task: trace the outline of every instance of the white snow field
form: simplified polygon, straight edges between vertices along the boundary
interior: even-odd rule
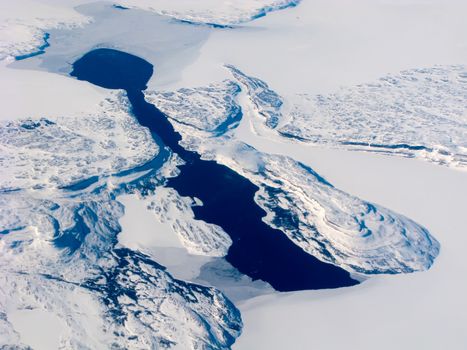
[[[467,264],[464,257],[467,198],[467,36],[467,3],[460,0],[289,0],[115,0],[19,0],[0,3],[0,257],[0,348],[39,349],[248,349],[464,349],[467,342]],[[242,276],[223,260],[232,241],[222,228],[195,219],[191,206],[203,204],[162,186],[165,178],[177,175],[180,159],[155,141],[132,115],[124,92],[108,91],[68,77],[72,62],[95,47],[109,47],[135,54],[154,64],[155,70],[145,97],[163,111],[183,137],[182,145],[232,168],[260,187],[255,199],[268,214],[263,220],[280,229],[302,249],[349,271],[364,283],[345,289],[276,293],[265,283]]]
[[[139,251],[150,256],[156,261],[168,268],[172,275],[177,278],[191,281],[198,277],[202,266],[211,260],[210,256],[189,253],[186,247],[181,241],[173,227],[168,222],[161,222],[151,209],[151,204],[147,198],[142,198],[135,195],[121,195],[118,200],[125,206],[125,215],[120,219],[121,231],[118,236],[119,244],[130,249]],[[180,223],[188,220],[179,220]],[[168,189],[161,188],[163,191]]]
[[[28,71],[8,68],[9,60],[4,60],[0,62],[0,91],[2,98],[2,107],[0,110],[0,121],[8,120],[32,118],[37,119],[45,116],[50,117],[57,117],[65,115],[84,115],[89,114],[99,109],[99,105],[105,98],[110,97],[109,91],[77,81],[73,81],[66,77],[39,71]],[[55,98],[60,95],[60,99]]]
[[[0,61],[7,58],[12,59],[16,56],[25,55],[37,50],[37,48],[44,44],[44,35],[46,30],[54,28],[72,28],[89,23],[91,19],[76,12],[73,8],[73,1],[68,2],[50,1],[19,0],[17,1],[1,1],[0,6]]]

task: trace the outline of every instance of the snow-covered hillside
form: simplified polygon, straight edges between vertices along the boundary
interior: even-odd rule
[[[51,314],[60,320],[62,331],[55,334],[61,347],[90,349],[106,347],[144,349],[176,345],[180,348],[195,348],[218,349],[228,347],[239,334],[241,327],[240,315],[235,307],[216,289],[187,283],[173,278],[163,267],[144,255],[124,248],[115,248],[116,236],[120,229],[118,220],[123,214],[123,207],[115,200],[113,192],[104,189],[94,193],[68,194],[59,191],[44,193],[2,193],[0,198],[2,215],[10,216],[9,224],[10,232],[3,232],[0,247],[2,259],[0,295],[2,346],[9,347],[22,344],[23,336],[12,324],[15,314],[27,310]]]
[[[147,194],[160,180],[159,174],[171,174],[171,169],[160,169],[166,158],[157,161],[162,153],[149,135],[128,112],[125,96],[117,92],[112,99],[103,101],[100,110],[87,117],[6,121],[1,125],[2,139],[2,166],[8,176],[1,176],[0,195],[0,245],[2,266],[0,274],[0,300],[2,347],[18,346],[32,334],[30,329],[24,337],[15,321],[29,309],[32,313],[51,315],[61,324],[61,331],[55,336],[60,347],[92,349],[106,347],[143,349],[165,347],[220,349],[229,347],[240,333],[242,326],[240,316],[234,305],[218,290],[174,279],[165,268],[143,254],[117,246],[117,235],[120,231],[119,220],[124,213],[124,208],[115,198],[120,193],[139,189]],[[203,225],[200,229],[189,234],[202,233]]]

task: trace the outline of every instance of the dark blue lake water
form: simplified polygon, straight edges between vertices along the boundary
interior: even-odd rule
[[[126,90],[131,104],[133,113],[141,125],[149,128],[154,137],[160,140],[187,163],[181,166],[179,176],[168,180],[167,186],[173,188],[183,196],[198,197],[204,205],[193,207],[196,219],[221,226],[229,235],[233,242],[225,259],[243,274],[268,282],[278,291],[289,291],[310,289],[334,288],[358,284],[346,271],[331,264],[324,263],[305,252],[286,237],[282,231],[272,228],[261,220],[267,213],[253,200],[258,187],[242,176],[227,167],[212,161],[201,160],[198,154],[184,149],[179,144],[181,137],[174,129],[166,116],[153,105],[146,102],[142,91],[146,89],[146,85],[153,73],[153,66],[143,59],[123,52],[110,49],[97,49],[88,53],[74,63],[71,75],[105,88]]]

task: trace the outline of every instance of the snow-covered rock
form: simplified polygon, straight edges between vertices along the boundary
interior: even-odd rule
[[[240,315],[234,306],[217,290],[188,283],[175,279],[162,267],[143,254],[124,248],[115,248],[116,236],[120,229],[118,220],[123,214],[123,207],[116,201],[111,191],[103,190],[96,193],[81,194],[76,197],[62,196],[59,191],[52,202],[50,193],[19,194],[15,193],[3,193],[0,197],[0,207],[3,214],[16,213],[15,222],[10,222],[11,234],[4,234],[0,242],[2,266],[0,276],[0,311],[5,314],[3,331],[8,335],[1,339],[0,345],[11,346],[19,342],[8,318],[9,313],[27,309],[48,311],[58,317],[66,330],[61,336],[60,345],[75,348],[97,348],[106,347],[143,349],[173,346],[190,349],[200,348],[211,349],[228,348],[239,334],[241,327]],[[48,199],[38,198],[45,195]]]
[[[176,91],[146,91],[145,94],[147,101],[155,105],[165,114],[170,118],[175,120],[179,123],[187,124],[198,129],[212,133],[216,136],[224,133],[230,128],[235,126],[241,118],[241,109],[236,101],[236,97],[240,91],[239,85],[230,79],[222,82],[199,88],[183,88]]]
[[[281,229],[298,245],[308,252],[324,261],[331,262],[353,272],[359,272],[367,274],[392,273],[404,273],[424,270],[430,267],[439,253],[439,243],[426,229],[409,219],[386,208],[362,200],[333,187],[311,169],[285,156],[262,155],[261,159],[264,165],[261,173],[249,176],[261,189],[257,196],[257,201],[272,215],[267,218],[271,225]]]
[[[270,89],[267,83],[257,78],[251,77],[245,74],[235,67],[231,65],[225,65],[231,72],[234,78],[246,88],[248,96],[251,102],[255,107],[255,109],[260,116],[264,118],[264,122],[268,127],[273,129],[277,127],[278,123],[282,119],[281,108],[283,101],[281,97],[277,93]]]
[[[273,226],[285,232],[287,236],[304,250],[324,261],[338,265],[349,271],[366,274],[403,273],[426,270],[431,266],[439,252],[440,245],[432,235],[423,227],[409,219],[386,208],[361,200],[334,187],[310,168],[288,157],[261,153],[242,142],[230,147],[227,157],[220,149],[215,158],[248,178],[260,188],[255,200],[269,213],[265,220]]]
[[[276,128],[279,135],[309,143],[367,151],[381,152],[409,157],[415,157],[440,164],[461,168],[465,168],[467,164],[467,71],[464,65],[407,70],[396,74],[383,77],[376,82],[342,89],[335,93],[327,95],[310,95],[304,94],[281,97],[271,90],[266,83],[256,78],[250,77],[233,67],[229,66],[235,78],[246,87],[248,97],[255,108],[256,113],[264,119],[263,123],[270,128]]]
[[[232,242],[227,233],[220,227],[216,225],[207,223],[203,221],[194,219],[194,214],[192,210],[192,206],[203,204],[185,197],[181,197],[175,190],[163,187],[158,187],[153,195],[146,196],[146,199],[150,201],[149,209],[153,211],[160,222],[165,223],[170,223],[183,245],[191,254],[195,254],[221,257],[225,256]]]
[[[404,71],[399,74],[389,75],[375,82],[354,87],[345,88],[333,94],[312,96],[303,95],[291,100],[291,108],[287,113],[290,118],[278,131],[283,135],[315,143],[326,144],[399,154],[457,167],[467,167],[467,70],[465,66],[440,66],[431,68]]]
[[[155,12],[159,14],[172,17],[185,22],[197,24],[205,24],[217,26],[228,26],[247,22],[266,15],[271,12],[297,6],[301,0],[241,0],[227,1],[205,0],[197,1],[195,8],[191,0],[180,0],[176,1],[166,0],[119,0],[115,2],[123,8],[136,8]]]
[[[94,114],[82,116],[65,116],[50,118],[8,121],[0,122],[0,163],[3,173],[0,189],[15,188],[37,188],[51,186],[66,186],[96,176],[105,177],[147,162],[155,157],[159,150],[147,129],[140,126],[130,113],[126,96],[122,93],[113,93],[112,97],[103,101]]]

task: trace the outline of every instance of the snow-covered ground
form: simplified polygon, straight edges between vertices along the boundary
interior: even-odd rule
[[[116,3],[123,7],[143,9],[184,21],[195,24],[205,24],[222,27],[243,23],[262,17],[271,12],[297,6],[302,0],[246,0],[226,1],[198,0],[195,7],[192,1],[188,0],[180,0],[176,1],[168,0],[117,0]]]
[[[60,345],[60,338],[66,331],[64,326],[60,319],[53,313],[38,309],[24,309],[26,310],[15,311],[8,314],[8,318],[18,332],[22,341],[26,344],[33,345],[34,349],[41,350],[58,349]]]
[[[144,253],[152,257],[156,261],[167,268],[175,277],[185,280],[193,280],[198,277],[202,266],[211,260],[210,256],[190,254],[178,237],[177,233],[169,223],[159,221],[150,208],[150,201],[146,198],[141,198],[133,194],[133,195],[121,195],[118,200],[125,206],[125,215],[121,218],[120,222],[122,229],[118,237],[119,244],[124,247]]]
[[[191,88],[183,88],[176,91],[162,91],[152,90],[145,93],[147,99],[157,106],[160,110],[179,123],[183,123],[198,129],[219,135],[224,133],[231,127],[238,123],[241,116],[241,109],[235,99],[241,90],[239,85],[231,80],[225,80],[205,87]]]
[[[241,328],[241,321],[237,309],[218,290],[189,283],[173,278],[166,269],[138,251],[115,246],[120,228],[118,221],[123,214],[123,206],[115,200],[116,191],[109,185],[74,190],[66,189],[23,189],[1,192],[0,205],[2,213],[2,239],[0,243],[2,265],[0,293],[2,344],[8,346],[27,344],[34,347],[43,345],[34,328],[28,328],[22,319],[46,312],[59,319],[63,327],[63,332],[57,334],[60,347],[81,348],[101,348],[109,344],[117,347],[141,349],[177,343],[180,348],[212,347],[217,348],[228,347],[238,335]],[[35,310],[31,314],[24,310]]]
[[[303,142],[362,151],[368,151],[408,157],[414,157],[452,167],[467,168],[467,65],[458,65],[408,70],[396,75],[385,76],[373,83],[361,84],[354,87],[342,88],[337,92],[327,95],[317,95],[299,94],[286,97],[282,97],[270,89],[266,83],[256,78],[248,76],[236,68],[229,66],[234,76],[246,89],[248,98],[262,122],[270,129],[275,129],[280,136]]]
[[[132,0],[94,3],[87,0],[20,0],[0,4],[1,165],[0,226],[0,344],[52,348],[100,348],[104,343],[131,349],[173,345],[183,348],[226,348],[241,334],[236,349],[283,349],[388,348],[461,349],[466,343],[466,263],[463,255],[467,180],[466,173],[411,159],[325,147],[345,146],[355,151],[369,148],[341,143],[372,143],[375,152],[385,144],[427,148],[390,151],[399,155],[418,157],[457,167],[465,165],[467,30],[465,2],[436,0],[360,0],[349,2],[330,0],[276,1],[271,0],[199,1]],[[145,97],[166,112],[184,137],[183,144],[235,169],[262,188],[255,200],[269,212],[265,220],[281,228],[304,249],[354,272],[410,272],[432,268],[427,272],[372,277],[359,286],[340,290],[276,294],[268,287],[238,276],[222,259],[231,241],[222,229],[194,220],[190,206],[201,204],[160,186],[161,178],[175,175],[177,160],[152,141],[147,131],[136,124],[121,93],[112,93],[61,75],[70,72],[70,62],[92,48],[106,46],[128,51],[149,60],[157,68]],[[276,217],[282,209],[301,222],[297,231]],[[38,318],[45,318],[59,329],[28,327]],[[238,310],[218,289],[224,290],[242,311]],[[32,55],[9,66],[15,56]],[[166,168],[153,172],[167,159]],[[37,332],[49,335],[46,342]]]
[[[397,74],[404,70],[442,65],[465,64],[467,53],[467,46],[464,33],[467,25],[464,19],[466,4],[463,0],[377,0],[340,1],[336,0],[305,0],[295,7],[269,15],[232,30],[218,30],[213,32],[201,50],[196,62],[183,70],[183,81],[179,81],[179,87],[203,86],[230,76],[222,66],[231,64],[245,72],[268,83],[270,87],[280,95],[301,93],[316,94],[332,93],[342,86],[353,86],[374,81],[388,74]]]
[[[12,121],[5,121],[0,124],[0,148],[2,156],[0,163],[3,173],[0,189],[22,189],[67,186],[97,176],[106,177],[148,162],[158,154],[158,148],[147,129],[141,127],[130,114],[126,99],[123,94],[115,94],[110,98],[103,100],[91,115],[71,115],[47,118],[23,119]]]
[[[92,17],[86,16],[79,12],[73,7],[94,2],[86,0],[71,0],[66,2],[62,2],[54,0],[20,0],[13,2],[2,2],[0,5],[0,60],[13,60],[17,57],[25,57],[44,51],[50,43],[48,41],[48,31],[59,28],[77,29],[79,27],[83,27],[92,22]],[[109,2],[106,6],[113,6]]]
[[[233,77],[247,88],[254,104],[259,102],[252,97],[262,93],[266,99],[257,106],[258,112],[265,118],[263,122],[284,136],[307,142],[364,151],[384,152],[395,155],[421,158],[448,166],[465,168],[467,130],[466,115],[467,88],[466,77],[467,45],[464,34],[467,29],[462,16],[466,5],[460,1],[359,1],[355,2],[321,1],[305,1],[295,8],[258,20],[233,31],[215,31],[203,47],[196,62],[184,70],[184,81],[191,87],[202,86]],[[230,72],[223,69],[225,63],[233,66]]]
[[[0,4],[0,60],[33,53],[39,47],[45,44],[44,39],[45,31],[54,28],[74,28],[89,23],[91,19],[76,12],[69,3],[61,3],[57,1],[47,1],[20,0],[13,2],[3,0]]]
[[[39,71],[29,70],[12,69],[8,66],[9,60],[0,61],[0,91],[2,98],[2,107],[0,110],[0,120],[8,120],[32,118],[36,119],[43,117],[54,118],[66,115],[74,115],[76,116],[90,114],[99,109],[99,105],[102,101],[111,96],[109,91],[81,82],[62,76]]]
[[[352,349],[436,349],[445,348],[462,350],[466,345],[467,301],[464,297],[467,293],[465,253],[467,219],[464,214],[467,206],[467,180],[465,173],[414,160],[340,150],[329,150],[294,144],[271,143],[266,140],[253,141],[250,137],[251,142],[262,151],[284,153],[314,166],[315,170],[345,191],[391,208],[416,220],[435,233],[441,244],[441,251],[433,267],[427,272],[404,275],[374,277],[360,285],[342,290],[292,293],[257,298],[238,304],[245,324],[244,332],[233,349],[250,349],[259,346],[269,349],[293,348],[306,350],[311,347],[324,350],[345,348]]]

